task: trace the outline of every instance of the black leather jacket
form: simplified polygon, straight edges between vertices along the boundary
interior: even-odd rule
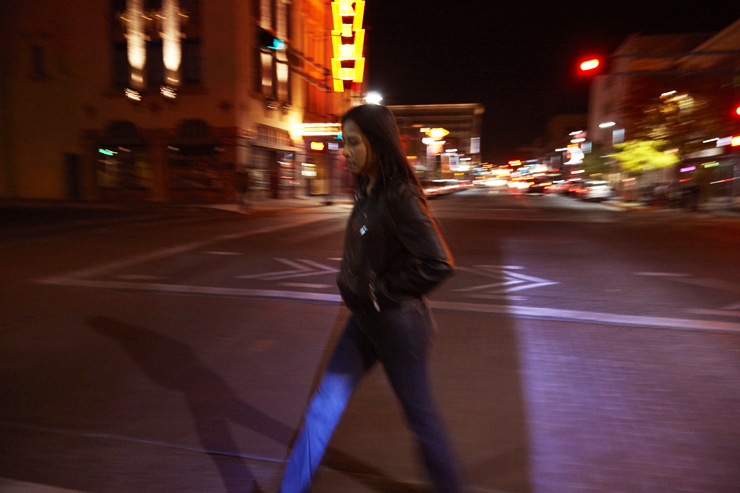
[[[345,236],[344,251],[337,282],[342,298],[351,311],[369,314],[396,306],[408,300],[419,299],[452,274],[454,269],[454,260],[440,234],[429,215],[421,191],[415,186],[393,178],[385,189],[370,197],[357,192],[353,210],[348,222]]]

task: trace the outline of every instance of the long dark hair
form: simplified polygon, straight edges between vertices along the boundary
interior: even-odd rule
[[[387,107],[373,104],[368,104],[354,107],[342,117],[342,125],[351,120],[357,125],[362,133],[367,139],[375,155],[378,174],[375,190],[383,190],[391,180],[395,178],[414,185],[424,198],[421,186],[413,170],[406,157],[401,141],[398,129],[393,114]],[[367,182],[365,177],[357,176],[357,188],[363,193]]]

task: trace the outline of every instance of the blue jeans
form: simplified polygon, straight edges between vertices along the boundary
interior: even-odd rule
[[[419,443],[426,468],[438,493],[457,493],[462,491],[460,476],[451,445],[433,398],[428,370],[428,351],[433,330],[431,315],[425,303],[420,300],[368,315],[352,314],[338,342],[326,371],[305,412],[303,425],[297,437],[287,462],[279,493],[302,493],[310,491],[311,481],[355,387],[371,367],[378,361],[382,364],[393,388],[400,401],[410,428]]]

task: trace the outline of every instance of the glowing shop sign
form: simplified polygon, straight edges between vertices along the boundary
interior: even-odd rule
[[[569,160],[563,164],[579,164],[583,161],[584,155],[583,151],[579,147],[577,144],[575,145],[571,145],[567,146],[567,156]]]
[[[334,57],[331,60],[335,92],[344,92],[344,81],[350,81],[355,84],[363,82],[364,62],[362,55],[365,31],[362,27],[362,23],[365,5],[365,1],[346,0],[333,0],[332,5],[333,28],[331,32]]]

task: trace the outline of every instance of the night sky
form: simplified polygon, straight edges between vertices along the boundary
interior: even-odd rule
[[[367,91],[379,91],[384,97],[383,104],[416,104],[483,103],[486,110],[483,117],[482,156],[484,161],[493,162],[517,158],[515,149],[545,135],[546,121],[559,114],[587,114],[588,80],[577,75],[577,63],[580,57],[593,53],[609,55],[631,34],[670,34],[720,31],[740,18],[740,2],[733,0],[708,0],[691,3],[702,7],[686,8],[687,3],[649,0],[622,2],[595,2],[587,9],[582,2],[468,1],[367,0],[365,19],[366,37]]]

